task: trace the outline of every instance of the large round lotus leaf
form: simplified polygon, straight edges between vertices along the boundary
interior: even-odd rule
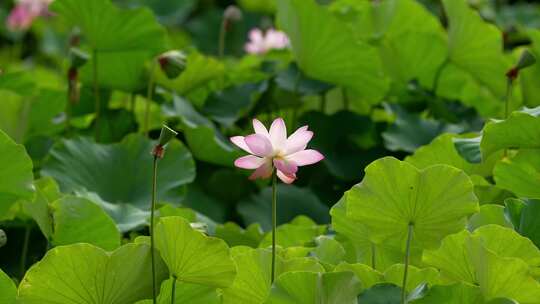
[[[300,303],[307,304],[357,304],[357,296],[361,289],[360,283],[352,272],[336,272],[326,273],[304,272],[289,272],[282,275],[275,281],[269,296],[265,303],[268,304],[296,304]]]
[[[109,145],[97,144],[88,138],[80,138],[63,141],[51,149],[50,156],[45,163],[41,172],[45,176],[51,176],[57,180],[63,192],[94,192],[106,203],[110,204],[112,208],[105,208],[118,224],[123,224],[128,230],[144,223],[144,217],[128,216],[134,214],[133,209],[140,211],[149,209],[151,201],[152,177],[152,157],[150,153],[155,143],[139,135],[130,135],[119,143]],[[181,196],[181,186],[194,180],[195,174],[195,165],[190,153],[180,142],[172,140],[167,147],[165,157],[159,161],[157,182],[158,186],[157,196],[159,201],[166,201],[177,202]]]
[[[507,212],[511,215],[513,219],[512,221],[516,230],[522,235],[528,238],[540,249],[540,221],[537,220],[540,216],[540,200],[527,200],[523,201],[515,199],[510,199],[504,202],[507,206]]]
[[[35,181],[34,184],[36,191],[36,195],[32,201],[23,201],[22,205],[24,213],[34,219],[45,237],[50,240],[53,234],[53,220],[51,215],[50,204],[58,199],[62,196],[56,182],[51,177],[45,177]]]
[[[500,150],[509,148],[532,149],[536,149],[540,140],[540,106],[539,108],[529,109],[513,112],[507,120],[497,120],[488,122],[484,127],[481,142],[482,157],[484,158]]]
[[[67,245],[75,243],[89,243],[100,247],[106,250],[113,250],[120,246],[121,236],[119,231],[111,217],[104,212],[98,205],[86,199],[68,195],[52,203],[51,208],[54,227],[52,238],[52,243],[57,246],[60,245]]]
[[[0,218],[4,217],[14,203],[21,199],[32,200],[34,194],[32,166],[32,161],[26,152],[24,146],[15,143],[10,137],[0,130],[0,214]]]
[[[278,23],[288,35],[291,41],[294,56],[299,66],[307,75],[316,79],[352,88],[361,95],[361,99],[371,101],[379,101],[384,95],[388,89],[388,83],[383,74],[381,62],[377,53],[377,49],[364,42],[359,42],[349,30],[346,24],[337,19],[327,10],[312,0],[281,0],[277,2],[278,14]],[[326,25],[322,28],[320,24]]]
[[[362,288],[365,289],[369,288],[375,284],[383,282],[384,278],[383,279],[383,274],[376,270],[364,264],[355,264],[341,263],[335,267],[334,271],[338,272],[349,271],[353,272],[362,284]]]
[[[217,225],[215,232],[215,236],[220,238],[226,241],[229,246],[242,246],[257,247],[263,237],[263,232],[261,226],[257,223],[251,224],[245,230],[237,224],[233,222],[226,222],[228,223]]]
[[[271,286],[271,251],[264,249],[238,249],[233,252],[233,258],[236,264],[238,273],[232,285],[223,291],[223,304],[261,304],[267,299]],[[276,258],[276,278],[285,273],[293,271],[303,271],[324,272],[323,268],[315,259],[307,258],[301,258],[283,259],[279,254]]]
[[[507,158],[503,159],[496,165],[493,173],[497,186],[510,191],[521,197],[536,198],[540,198],[540,154],[538,150],[528,149],[521,149],[517,155],[511,158]]]
[[[360,221],[352,219],[346,216],[346,195],[335,204],[330,211],[332,218],[332,227],[337,233],[337,237],[340,238],[344,245],[350,244],[349,262],[368,264],[372,266],[374,261],[376,270],[383,271],[392,265],[403,261],[403,254],[398,246],[388,246],[388,244],[375,244],[369,240],[367,227]],[[418,259],[421,257],[412,252],[412,260]]]
[[[174,303],[204,304],[220,304],[221,302],[220,295],[215,287],[207,286],[203,285],[186,283],[177,281],[175,288],[175,299]],[[171,304],[172,288],[173,278],[162,281],[161,287],[157,301],[158,304]],[[147,299],[138,302],[135,304],[153,304],[152,300]]]
[[[467,0],[442,0],[449,24],[448,33],[449,62],[442,71],[439,80],[437,94],[448,98],[460,99],[463,103],[473,106],[483,115],[497,115],[502,108],[503,104],[501,100],[505,93],[506,83],[505,73],[510,66],[504,55],[502,37],[501,33],[495,26],[484,21],[476,11],[469,7]]]
[[[386,157],[372,163],[365,169],[366,175],[363,181],[351,189],[347,195],[347,216],[360,221],[368,228],[370,239],[376,243],[394,243],[404,247],[410,225],[412,226],[413,244],[423,248],[435,248],[444,236],[457,232],[464,228],[466,223],[466,216],[478,211],[478,202],[473,191],[473,185],[468,176],[461,170],[445,165],[438,165],[419,170],[407,162],[403,162],[391,157]]]
[[[298,246],[307,246],[308,244],[313,242],[316,237],[322,234],[326,231],[326,226],[318,225],[312,220],[305,216],[298,216],[289,223],[281,225],[276,228],[276,244],[284,248]],[[269,247],[272,243],[272,233],[268,232],[260,242],[259,247]]]
[[[12,279],[0,269],[0,303],[10,304],[12,303],[16,303],[17,289]]]
[[[513,230],[495,225],[487,225],[479,228],[472,234],[465,230],[457,234],[451,235],[444,239],[439,249],[426,251],[424,255],[424,262],[439,269],[443,278],[452,281],[462,281],[479,286],[483,296],[488,300],[498,297],[507,297],[515,299],[522,303],[536,303],[534,299],[538,299],[540,295],[540,284],[533,278],[532,274],[538,261],[537,257],[538,249],[532,247],[530,241],[518,235]]]
[[[284,224],[292,220],[299,215],[305,215],[319,223],[327,223],[329,220],[328,207],[322,203],[318,197],[308,188],[302,188],[291,185],[278,184],[277,189],[277,225]],[[272,192],[271,187],[266,187],[260,193],[253,195],[247,199],[240,202],[237,207],[240,214],[246,223],[250,224],[257,222],[261,224],[262,228],[266,231],[270,230],[272,226],[271,221],[271,206]]]
[[[109,0],[80,1],[76,0],[57,0],[51,6],[51,10],[56,13],[59,19],[69,25],[79,27],[83,36],[97,57],[92,56],[90,60],[82,69],[82,78],[84,82],[91,83],[93,76],[93,67],[95,59],[98,69],[98,78],[101,86],[113,89],[119,89],[127,91],[132,91],[145,87],[145,62],[161,52],[165,50],[165,31],[148,9],[144,8],[129,10],[122,10],[117,7]]]
[[[407,293],[413,291],[419,284],[426,283],[431,286],[439,282],[439,272],[434,268],[425,268],[421,269],[414,266],[410,265],[408,269],[408,279],[406,289]],[[402,285],[403,276],[405,268],[403,264],[396,264],[388,268],[384,273],[384,281],[398,285]]]
[[[454,139],[457,139],[456,135],[446,133],[448,134],[443,134],[434,139],[431,143],[416,150],[413,155],[407,157],[405,160],[420,169],[423,169],[436,164],[444,164],[458,168],[471,175],[475,174],[483,176],[491,176],[494,164],[498,158],[493,157],[488,159],[488,161],[480,164],[476,163],[470,163],[459,154],[455,147]]]
[[[372,286],[371,288],[364,291],[362,293],[358,298],[358,303],[363,304],[397,304],[401,303],[401,293],[402,289],[398,286],[393,284],[387,283],[383,283]]]
[[[470,217],[468,221],[467,228],[471,231],[483,226],[494,224],[508,228],[512,228],[512,224],[506,220],[504,213],[504,206],[493,204],[487,204],[481,206],[479,212]]]
[[[410,302],[416,304],[453,304],[457,303],[464,304],[475,304],[484,303],[482,295],[478,286],[476,286],[461,282],[462,283],[455,283],[451,285],[436,285],[430,288],[426,295],[423,298]]]
[[[169,269],[170,273],[180,281],[218,287],[226,287],[232,284],[236,273],[236,268],[233,261],[230,256],[229,248],[223,240],[211,237],[208,237],[192,228],[187,220],[181,217],[174,216],[161,218],[155,230],[155,235],[156,247],[160,252],[163,259]]]
[[[144,244],[131,244],[125,245],[112,252],[108,252],[89,244],[74,244],[76,245],[60,246],[49,251],[42,260],[30,268],[23,279],[19,287],[19,302],[26,304],[55,304],[59,303],[68,304],[90,303],[113,304],[131,304],[141,299],[150,298],[152,294],[151,263],[149,246]],[[159,283],[163,279],[166,273],[163,263],[158,259],[157,276]]]

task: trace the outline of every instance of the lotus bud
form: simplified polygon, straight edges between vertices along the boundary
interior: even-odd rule
[[[78,69],[85,65],[88,61],[90,57],[87,53],[75,47],[71,47],[69,53],[71,65],[72,68]]]
[[[535,64],[536,63],[536,59],[535,57],[529,50],[525,49],[522,53],[520,57],[516,66],[517,69],[520,70],[531,66]]]
[[[233,5],[229,5],[225,10],[223,16],[224,19],[230,22],[236,22],[241,21],[243,17],[242,12],[237,6]]]
[[[166,52],[159,56],[158,59],[161,68],[166,75],[169,79],[173,79],[179,76],[186,68],[186,55],[182,51],[174,50]]]
[[[177,132],[165,125],[163,125],[161,131],[158,143],[154,148],[152,152],[152,155],[159,158],[163,158],[165,150],[165,146],[179,133]]]
[[[536,59],[534,55],[528,50],[527,49],[522,52],[522,53],[519,58],[517,64],[509,70],[506,74],[507,78],[511,81],[515,80],[519,75],[519,73],[521,70],[531,66],[535,64],[536,63]]]

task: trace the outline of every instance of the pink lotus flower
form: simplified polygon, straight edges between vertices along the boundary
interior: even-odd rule
[[[266,53],[271,50],[276,49],[280,50],[289,47],[289,40],[286,34],[280,31],[274,29],[270,29],[264,34],[260,29],[256,28],[249,31],[249,42],[245,44],[245,49],[247,53],[254,54],[262,54]]]
[[[13,9],[8,17],[6,22],[9,29],[13,31],[18,31],[27,30],[35,19],[40,16],[45,16],[49,15],[48,6],[53,0],[19,0],[16,5]]]
[[[308,142],[313,138],[313,132],[308,130],[308,126],[304,126],[295,131],[292,135],[287,138],[287,132],[285,123],[282,118],[278,118],[273,121],[269,131],[266,128],[259,120],[253,118],[253,127],[256,133],[246,136],[235,136],[230,139],[238,147],[251,154],[237,159],[234,166],[245,169],[255,169],[254,173],[250,176],[250,179],[269,178],[273,173],[275,167],[277,176],[285,183],[290,184],[296,180],[297,167],[313,164],[320,161],[325,158],[320,152],[310,149],[306,149]]]

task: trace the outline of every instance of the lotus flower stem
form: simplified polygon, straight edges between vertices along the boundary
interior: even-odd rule
[[[172,281],[171,296],[171,304],[174,304],[175,302],[175,296],[176,290],[175,292],[176,286],[176,282],[177,280],[175,276],[172,276],[173,282]]]
[[[406,289],[408,272],[410,253],[410,248],[412,237],[414,225],[415,224],[409,223],[408,228],[406,247],[404,266],[404,273],[402,287],[401,298],[401,302],[402,304],[406,304]]]
[[[277,175],[275,171],[276,170],[274,170],[272,178],[272,252],[271,275],[271,281],[273,284],[275,277],[275,267],[276,247],[276,227],[277,219],[276,221],[277,215]]]
[[[94,89],[95,111],[95,138],[96,142],[98,142],[100,137],[100,115],[101,111],[100,92],[99,86],[98,69],[98,54],[97,50],[93,50],[93,83]]]
[[[152,66],[150,70],[150,72],[147,90],[147,96],[144,121],[143,132],[146,136],[148,136],[149,128],[149,124],[150,108],[153,96],[153,88],[155,79],[154,75],[155,73],[156,65],[157,65],[155,60],[152,61]]]
[[[221,24],[220,29],[219,37],[218,54],[221,59],[224,55],[225,48],[226,32],[227,20],[224,18]]]
[[[373,269],[376,269],[376,248],[375,243],[371,243],[371,265]]]
[[[153,170],[152,185],[151,206],[150,231],[151,253],[151,261],[152,277],[153,303],[156,304],[156,297],[157,293],[156,286],[156,281],[155,260],[155,256],[154,249],[155,251],[154,238],[154,214],[156,203],[157,179],[157,166],[159,157],[156,155],[154,155],[153,162]]]

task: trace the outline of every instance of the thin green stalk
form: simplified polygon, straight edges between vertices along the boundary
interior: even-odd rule
[[[100,91],[99,87],[98,68],[98,54],[97,50],[93,50],[93,82],[94,90],[95,112],[95,139],[98,143],[100,136],[100,118],[101,110]]]
[[[147,97],[145,111],[145,116],[144,120],[143,133],[148,137],[149,127],[150,108],[153,96],[153,89],[155,77],[154,74],[155,74],[156,62],[157,61],[153,60],[149,78],[148,86],[147,91]]]
[[[444,68],[448,65],[449,61],[447,58],[438,68],[436,71],[436,73],[433,80],[432,89],[433,95],[436,95],[439,83],[440,77]]]
[[[156,283],[155,259],[154,231],[154,213],[156,205],[157,178],[157,172],[158,156],[154,156],[153,163],[153,174],[152,183],[151,208],[150,231],[151,250],[152,276],[153,298],[153,303],[156,304],[156,298],[157,294]]]
[[[23,278],[26,271],[26,266],[28,251],[29,244],[31,231],[31,226],[27,226],[25,229],[25,233],[24,238],[20,264],[20,277]]]
[[[513,85],[513,80],[509,78],[507,81],[507,86],[505,102],[505,119],[507,119],[509,115],[510,101],[511,101]]]
[[[371,264],[373,269],[376,269],[376,247],[374,243],[371,243]]]
[[[226,18],[223,18],[223,20],[221,24],[219,36],[219,42],[218,48],[219,46],[218,53],[218,54],[221,59],[224,55],[225,48],[226,32],[226,28],[227,22]]]
[[[507,119],[509,115],[510,102],[512,94],[513,82],[514,81],[510,78],[508,78],[507,83],[507,88],[505,100],[505,119]],[[506,157],[507,155],[508,150],[506,149],[504,149],[503,156]]]
[[[272,252],[271,275],[271,281],[273,284],[275,277],[275,268],[276,246],[276,241],[277,211],[277,175],[275,171],[274,172],[272,178]]]
[[[327,101],[326,103],[326,95],[325,93],[321,93],[320,96],[320,102],[321,100],[320,107],[320,111],[323,113],[325,113]]]
[[[405,266],[402,286],[401,301],[402,304],[406,304],[406,289],[408,272],[410,253],[410,249],[413,231],[414,225],[411,223],[409,223],[408,228],[407,240],[406,245],[405,259],[404,266]]]
[[[175,276],[172,277],[173,281],[172,283],[171,300],[171,304],[174,304],[175,303],[176,283],[177,280]]]

